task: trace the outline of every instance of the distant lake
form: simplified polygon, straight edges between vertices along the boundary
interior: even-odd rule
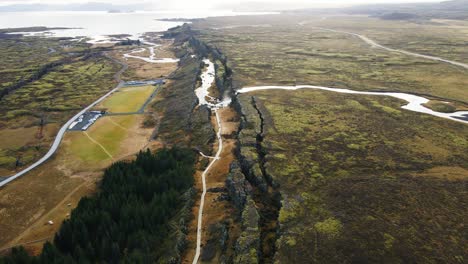
[[[49,27],[58,27],[75,28],[64,30],[53,30],[54,36],[61,37],[72,37],[85,36],[94,39],[101,39],[104,35],[127,34],[137,37],[146,32],[155,32],[164,31],[172,27],[183,24],[182,22],[157,21],[156,19],[169,18],[202,18],[214,16],[227,16],[242,15],[265,14],[273,14],[271,13],[248,13],[217,10],[207,10],[205,11],[189,11],[191,12],[177,11],[143,12],[125,13],[91,12],[56,11],[52,12],[0,12],[0,28],[12,28],[42,26]]]

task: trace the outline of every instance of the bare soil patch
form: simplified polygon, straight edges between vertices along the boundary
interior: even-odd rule
[[[214,190],[225,187],[226,178],[229,172],[229,167],[232,161],[235,159],[234,152],[236,140],[229,137],[233,131],[236,131],[239,124],[236,117],[234,109],[229,108],[219,110],[222,125],[223,145],[223,150],[218,161],[212,167],[210,171],[206,174],[207,192],[205,199],[205,204],[203,213],[202,240],[202,247],[207,244],[208,239],[210,239],[208,229],[212,225],[222,222],[235,214],[234,208],[230,202],[222,198],[223,193]],[[192,263],[195,253],[199,206],[202,187],[201,178],[202,171],[198,171],[195,176],[196,178],[195,186],[199,194],[193,207],[193,218],[189,225],[189,230],[187,238],[188,242],[188,247],[182,260],[182,263]],[[218,143],[214,142],[213,153],[217,153]],[[213,126],[217,129],[216,119],[213,115],[212,120]],[[230,244],[234,243],[232,234],[236,234],[232,230],[230,238]],[[216,256],[211,263],[219,263],[218,259]]]
[[[459,167],[443,166],[439,166],[424,171],[419,173],[415,173],[414,176],[419,177],[431,177],[452,181],[460,180],[464,180],[468,179],[468,170],[465,168]]]

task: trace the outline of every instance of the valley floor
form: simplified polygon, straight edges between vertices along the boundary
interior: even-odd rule
[[[1,220],[0,229],[0,250],[4,252],[14,246],[23,245],[32,253],[39,253],[45,241],[51,241],[63,220],[69,218],[71,210],[76,207],[81,198],[93,194],[100,179],[102,170],[114,162],[121,160],[133,159],[135,153],[146,148],[157,149],[162,145],[154,139],[157,128],[157,119],[154,113],[147,105],[154,102],[158,91],[165,88],[161,86],[131,86],[119,89],[94,108],[111,112],[100,118],[86,131],[69,131],[65,133],[57,152],[47,161],[25,175],[9,183],[0,190],[0,198],[2,208],[0,215]],[[125,63],[122,55],[114,58],[127,64],[130,71],[134,70],[136,59],[128,59]],[[54,125],[47,125],[45,130],[50,140],[56,137],[57,130],[51,129]],[[166,66],[165,70],[160,72],[153,70],[153,79],[164,76],[171,67]],[[24,128],[18,128],[17,133],[23,134]],[[135,78],[148,78],[134,73]],[[176,65],[171,62],[173,71]],[[18,142],[19,147],[24,143]]]
[[[144,148],[157,149],[163,146],[184,146],[200,153],[196,166],[195,183],[191,199],[195,201],[171,220],[171,237],[165,242],[175,260],[185,263],[389,263],[462,263],[467,258],[466,209],[468,178],[467,69],[465,24],[455,27],[451,21],[422,24],[405,21],[387,21],[361,16],[314,16],[301,13],[264,16],[210,18],[172,29],[164,33],[175,40],[159,39],[160,47],[148,42],[144,48],[115,47],[107,55],[128,65],[121,78],[128,80],[167,78],[167,83],[157,88],[146,86],[121,88],[93,109],[110,111],[87,130],[67,132],[56,154],[37,169],[0,189],[0,250],[5,251],[15,245],[25,245],[30,252],[38,253],[44,241],[50,240],[82,196],[94,194],[103,169],[116,161],[133,159],[135,153]],[[0,149],[9,162],[0,164],[1,172],[12,170],[8,165],[14,151],[28,153],[23,140],[19,139],[1,143]],[[11,119],[0,119],[0,135],[11,136],[21,131],[30,139],[38,126],[11,126]],[[21,116],[21,124],[33,124],[29,113],[16,113],[13,108],[24,100],[24,93],[8,97],[11,108],[0,109],[12,116]],[[97,58],[88,70],[101,66],[99,73],[111,79],[109,65]],[[53,124],[46,124],[43,141],[50,142],[59,128]],[[84,71],[79,59],[76,65],[64,67],[71,74]],[[32,86],[49,87],[51,76]],[[159,64],[155,56],[167,58],[167,63]],[[26,107],[30,111],[38,106],[33,104]]]
[[[463,190],[468,183],[467,127],[464,123],[400,109],[406,103],[393,98],[354,94],[339,94],[329,91],[295,89],[303,84],[373,92],[401,92],[419,95],[432,100],[424,105],[439,111],[450,112],[467,109],[468,95],[465,88],[468,81],[466,63],[457,42],[464,42],[463,35],[434,24],[420,25],[353,16],[339,16],[323,19],[299,14],[242,18],[215,18],[198,21],[193,26],[198,38],[215,47],[227,57],[232,74],[234,92],[242,92],[244,87],[258,87],[258,91],[239,94],[237,98],[241,125],[236,156],[244,176],[230,198],[235,202],[246,198],[239,221],[242,225],[233,259],[265,263],[310,263],[377,262],[384,263],[407,262],[444,262],[461,263],[466,256],[466,240],[463,229],[466,194]],[[443,41],[453,53],[445,58],[456,61],[456,64],[395,51],[401,49],[437,57],[450,54],[436,48]],[[340,31],[362,34],[394,50],[383,49],[357,36]],[[228,179],[239,177],[239,169],[231,168]],[[269,89],[268,86],[289,86],[292,91]],[[432,42],[430,32],[446,32]],[[409,46],[402,46],[410,35],[413,40]],[[211,258],[206,263],[216,263],[216,258]],[[412,35],[414,27],[421,30]]]

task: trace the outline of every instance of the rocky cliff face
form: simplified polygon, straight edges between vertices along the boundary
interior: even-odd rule
[[[236,161],[231,164],[230,168],[230,172],[228,176],[226,181],[226,185],[228,192],[229,196],[231,200],[239,211],[243,210],[247,201],[247,197],[251,194],[252,188],[250,184],[246,179],[244,175],[241,170],[240,164]]]
[[[235,252],[234,263],[244,264],[259,263],[260,245],[260,232],[259,223],[260,217],[258,212],[255,206],[255,202],[248,196],[244,209],[242,213],[242,232],[240,236],[237,241],[235,248]]]
[[[259,223],[260,217],[253,199],[252,198],[252,186],[243,174],[239,163],[236,161],[230,165],[230,172],[226,181],[226,186],[228,191],[229,197],[235,206],[241,213],[240,217],[241,227],[241,233],[236,242],[234,258],[234,263],[258,263],[260,251],[260,236],[261,238]]]

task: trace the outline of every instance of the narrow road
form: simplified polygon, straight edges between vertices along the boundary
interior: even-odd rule
[[[385,46],[384,46],[369,38],[365,36],[356,33],[337,30],[327,28],[317,27],[313,27],[324,31],[326,31],[350,35],[354,36],[359,38],[371,46],[374,47],[386,50],[392,52],[396,52],[415,57],[418,57],[431,60],[438,61],[461,67],[465,69],[468,69],[468,64],[463,63],[449,60],[434,56],[426,55],[408,51],[399,49],[395,49]]]
[[[40,159],[28,167],[17,173],[9,177],[0,183],[0,187],[2,187],[14,180],[22,176],[31,171],[45,162],[56,152],[61,142],[66,131],[73,121],[99,103],[116,91],[123,86],[124,82],[120,80],[120,75],[128,68],[127,64],[121,62],[116,60],[112,59],[113,61],[118,63],[122,65],[122,68],[114,76],[115,80],[120,83],[113,89],[85,108],[78,113],[66,122],[60,129],[52,145],[47,153]]]

